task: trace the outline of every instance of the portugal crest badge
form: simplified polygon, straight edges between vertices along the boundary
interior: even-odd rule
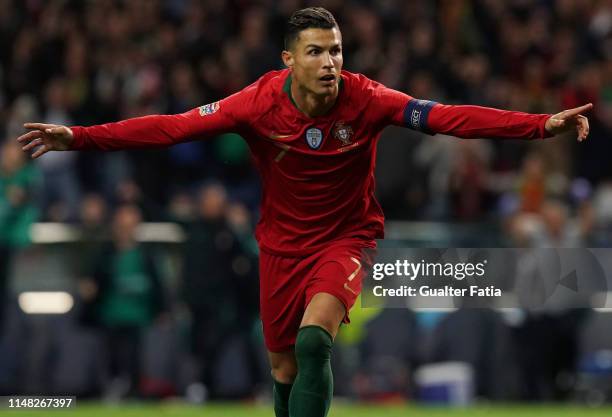
[[[311,149],[317,149],[320,147],[323,140],[323,134],[321,129],[315,128],[309,128],[306,132],[306,141],[308,145]]]
[[[335,138],[341,142],[341,147],[347,146],[353,143],[351,140],[353,136],[353,132],[352,128],[341,121],[336,123],[333,132]]]

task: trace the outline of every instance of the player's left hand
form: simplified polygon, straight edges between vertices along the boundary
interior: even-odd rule
[[[593,108],[593,104],[591,103],[576,108],[565,110],[550,117],[546,122],[545,127],[546,131],[554,135],[564,133],[574,129],[577,131],[578,137],[578,141],[582,141],[587,138],[589,131],[589,126],[588,119],[582,114],[587,112]]]

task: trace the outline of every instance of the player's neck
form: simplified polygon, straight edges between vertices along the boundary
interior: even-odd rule
[[[323,96],[314,94],[306,89],[300,87],[297,82],[291,82],[291,95],[294,103],[300,111],[310,117],[316,117],[324,115],[334,106],[338,96],[338,85],[336,85],[333,94]]]

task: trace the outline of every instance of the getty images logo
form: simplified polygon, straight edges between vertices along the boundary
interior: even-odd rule
[[[423,261],[419,274],[413,273],[407,280],[405,275],[394,273],[391,279],[378,279],[374,275],[375,271],[369,271],[369,278],[365,282],[365,306],[377,305],[376,297],[368,298],[372,288],[382,285],[389,290],[406,286],[418,289],[427,286],[433,288],[450,286],[454,289],[468,288],[473,285],[483,289],[494,287],[501,290],[503,297],[490,302],[490,306],[506,308],[521,308],[529,310],[568,308],[612,308],[612,281],[607,278],[606,270],[610,268],[612,256],[612,248],[401,248],[379,248],[374,263],[394,263],[398,260],[413,262],[417,266]],[[487,265],[483,274],[466,274],[465,279],[456,280],[456,268],[452,269],[449,274],[423,274],[421,268],[436,264],[435,270],[439,269],[438,265],[476,265],[480,263]],[[397,306],[406,305],[398,301]]]

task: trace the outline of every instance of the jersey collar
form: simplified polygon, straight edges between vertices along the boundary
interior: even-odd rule
[[[291,91],[292,80],[291,71],[288,71],[288,74],[284,83],[282,90],[288,97],[290,101],[294,107],[299,113],[305,115],[303,116],[309,117],[301,111],[295,102],[292,96]],[[340,99],[341,93],[343,90],[344,79],[340,76],[338,87],[338,95],[336,103]],[[332,110],[337,106],[333,105]]]

